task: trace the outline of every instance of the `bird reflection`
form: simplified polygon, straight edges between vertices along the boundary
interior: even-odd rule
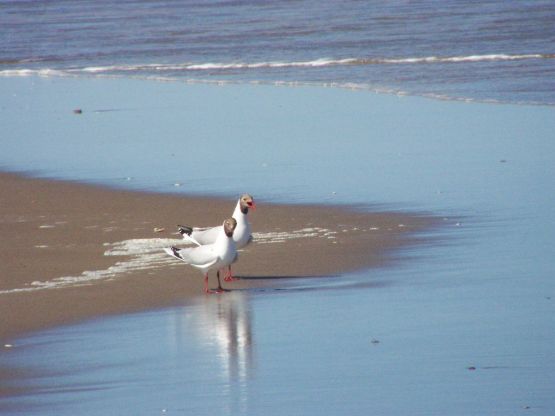
[[[248,293],[235,291],[211,297],[203,297],[202,301],[192,307],[185,308],[176,323],[176,339],[183,343],[190,344],[193,336],[195,344],[200,345],[205,352],[210,351],[210,355],[217,358],[218,369],[220,374],[231,383],[237,385],[243,385],[248,379],[253,368],[254,361],[251,311],[248,302]]]
[[[205,305],[210,309],[208,313],[216,318],[211,320],[213,327],[213,336],[218,346],[222,369],[225,368],[228,376],[232,380],[245,381],[248,376],[253,363],[252,340],[252,333],[250,312],[248,308],[246,296],[238,292],[233,292],[214,300],[210,299]]]

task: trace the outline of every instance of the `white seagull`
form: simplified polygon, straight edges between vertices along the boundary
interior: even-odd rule
[[[248,194],[243,194],[238,201],[232,216],[237,221],[237,226],[233,234],[233,240],[235,241],[237,249],[241,249],[250,243],[253,238],[250,224],[247,217],[249,209],[255,209],[255,204],[252,196]],[[222,226],[210,227],[205,228],[185,226],[186,225],[178,225],[179,232],[182,234],[183,238],[200,246],[214,243],[220,233]],[[224,279],[226,281],[234,281],[231,271],[231,263],[228,267],[228,273]]]
[[[224,221],[222,226],[218,228],[217,237],[213,243],[195,247],[179,249],[173,246],[169,248],[164,249],[168,254],[192,266],[201,270],[205,279],[205,285],[204,289],[206,293],[213,293],[208,287],[208,271],[217,269],[218,285],[217,293],[223,291],[220,280],[220,270],[228,266],[236,260],[238,256],[235,242],[233,238],[234,232],[237,226],[237,221],[233,218],[229,218]]]

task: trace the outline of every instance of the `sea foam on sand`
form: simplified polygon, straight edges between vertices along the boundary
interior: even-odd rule
[[[0,291],[0,295],[10,293],[25,292],[48,289],[55,289],[72,286],[90,285],[97,281],[114,279],[123,274],[136,271],[156,269],[178,263],[162,250],[166,247],[190,244],[186,240],[173,238],[138,238],[103,244],[108,249],[104,252],[104,256],[126,257],[128,258],[118,262],[106,269],[101,270],[85,271],[80,276],[64,276],[45,281],[37,280],[32,282],[25,287]],[[292,239],[315,238],[321,238],[334,239],[337,232],[325,228],[315,227],[295,230],[291,232],[259,232],[252,234],[257,244],[269,244],[282,243]]]

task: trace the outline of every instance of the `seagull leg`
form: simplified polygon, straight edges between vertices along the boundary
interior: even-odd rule
[[[211,293],[211,292],[208,287],[208,273],[205,274],[204,285],[204,290],[206,294]]]
[[[217,292],[220,293],[221,293],[225,290],[224,289],[222,286],[222,282],[220,282],[220,271],[219,269],[216,273],[216,276],[218,276],[218,288]]]
[[[217,270],[218,287],[217,291],[215,292],[220,293],[224,291],[221,285],[220,276],[220,270]]]
[[[228,268],[228,272],[225,278],[224,277],[224,281],[229,282],[237,280],[237,278],[234,278],[231,269],[231,265],[229,265]]]

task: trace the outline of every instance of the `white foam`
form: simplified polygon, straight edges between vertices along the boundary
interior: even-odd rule
[[[218,62],[163,64],[159,63],[127,65],[98,66],[67,70],[66,72],[78,72],[93,73],[116,72],[153,71],[159,72],[182,71],[203,71],[270,68],[322,67],[327,66],[354,65],[393,64],[436,63],[447,63],[491,61],[537,59],[553,59],[555,56],[550,54],[520,54],[516,55],[502,54],[487,54],[485,55],[451,56],[443,57],[434,56],[422,57],[390,58],[344,58],[340,59],[322,58],[306,61],[273,61],[251,62],[232,62],[226,63]],[[31,70],[16,70],[11,72],[31,75],[37,72]]]
[[[316,60],[304,61],[298,61],[286,62],[282,61],[266,62],[244,63],[214,63],[194,64],[186,65],[180,68],[170,68],[173,69],[200,70],[211,70],[242,69],[276,68],[297,67],[317,67],[348,64],[356,62],[357,60],[353,58],[341,59],[335,59],[321,58]]]
[[[316,67],[346,64],[356,62],[356,59],[341,59],[337,60],[324,58],[309,61],[289,62],[252,62],[210,63],[191,63],[161,64],[157,63],[151,64],[119,65],[86,67],[81,69],[68,70],[72,72],[80,71],[88,73],[119,72],[152,71],[162,72],[177,71],[208,71],[219,70],[242,69],[276,68],[295,67]]]
[[[497,54],[489,54],[485,55],[472,55],[464,56],[442,57],[433,56],[425,57],[400,58],[396,59],[376,59],[374,63],[399,64],[430,63],[448,63],[471,62],[493,61],[522,60],[532,59],[553,58],[552,56],[543,54],[523,54],[519,55]]]
[[[149,238],[147,239],[132,239],[114,243],[105,244],[109,249],[103,254],[107,256],[139,256],[153,253],[154,252],[158,252],[163,248],[175,245],[188,244],[185,240],[181,239],[159,238]]]
[[[258,244],[262,244],[283,243],[289,240],[307,238],[335,238],[334,235],[338,233],[325,228],[315,227],[313,228],[305,228],[289,232],[265,232],[253,233],[254,241]]]
[[[346,58],[340,59],[322,58],[306,61],[275,61],[218,63],[219,62],[197,63],[161,64],[156,63],[152,64],[122,65],[87,67],[81,69],[80,71],[91,73],[112,72],[117,71],[130,72],[143,70],[163,72],[174,71],[203,71],[270,68],[320,67],[329,66],[352,65],[393,64],[436,63],[447,63],[514,60],[537,59],[553,59],[555,56],[548,54],[519,54],[515,55],[505,54],[488,54],[484,55],[453,56],[441,57],[436,56],[420,57],[392,58]]]
[[[65,276],[45,281],[37,280],[22,288],[18,288],[0,291],[1,294],[25,292],[48,289],[54,289],[72,286],[84,285],[88,285],[100,280],[108,280],[113,279],[120,275],[135,271],[154,269],[166,266],[173,263],[173,259],[165,254],[162,249],[169,246],[179,244],[184,244],[183,239],[169,239],[156,238],[152,239],[135,239],[118,242],[111,244],[106,242],[107,249],[104,254],[106,256],[127,256],[131,258],[120,261],[106,269],[102,270],[86,271],[77,276]]]

